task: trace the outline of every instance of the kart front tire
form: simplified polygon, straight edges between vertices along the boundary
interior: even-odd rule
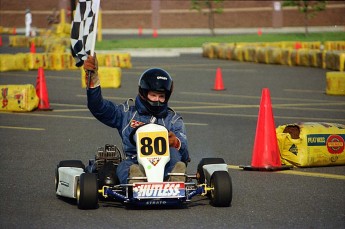
[[[206,182],[204,173],[203,168],[204,165],[213,164],[224,164],[225,162],[223,158],[202,158],[198,165],[197,170],[197,180],[199,184],[207,183]]]
[[[85,166],[82,161],[78,160],[62,160],[64,161],[60,161],[55,170],[55,191],[57,191],[59,180],[59,174],[58,169],[61,167],[70,167],[83,168],[81,169],[85,170]]]
[[[232,183],[230,175],[227,171],[216,171],[212,174],[211,181],[211,185],[212,191],[211,189],[210,194],[211,204],[216,207],[228,207],[231,205],[232,197]]]
[[[98,206],[98,185],[97,178],[96,174],[90,173],[84,173],[80,175],[79,180],[77,187],[77,204],[79,209],[96,209]]]

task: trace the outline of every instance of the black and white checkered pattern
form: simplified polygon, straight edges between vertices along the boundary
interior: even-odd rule
[[[71,36],[71,49],[72,55],[76,62],[76,66],[78,67],[82,66],[88,55],[93,55],[94,48],[96,40],[97,24],[97,18],[99,6],[99,0],[79,0],[76,9],[73,22],[72,21]]]

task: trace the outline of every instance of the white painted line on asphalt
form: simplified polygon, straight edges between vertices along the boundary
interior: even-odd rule
[[[291,175],[305,176],[312,177],[325,178],[330,179],[345,180],[345,175],[332,174],[313,172],[308,172],[292,170],[283,170],[281,171],[272,171],[272,173],[277,173]],[[244,170],[238,166],[234,165],[228,165],[229,170],[230,169],[239,170]]]
[[[7,126],[0,126],[0,129],[11,129],[26,130],[41,131],[46,130],[43,128],[37,128],[23,127]]]

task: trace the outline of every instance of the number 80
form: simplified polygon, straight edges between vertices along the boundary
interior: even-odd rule
[[[157,137],[152,140],[152,138],[148,137],[142,137],[140,141],[141,145],[142,145],[140,150],[142,155],[148,156],[152,154],[152,153],[156,153],[158,155],[163,155],[166,153],[167,147],[166,139],[163,137]]]

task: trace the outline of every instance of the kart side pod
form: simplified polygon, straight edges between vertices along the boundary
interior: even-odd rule
[[[219,171],[224,171],[228,172],[227,164],[225,163],[223,164],[207,164],[202,167],[204,172],[205,178],[207,182],[208,185],[210,185],[210,181],[212,176],[214,172]]]
[[[69,167],[61,167],[57,169],[58,177],[56,181],[57,183],[56,194],[62,196],[72,198],[76,198],[77,194],[76,195],[77,186],[80,175],[84,172],[83,168]]]

